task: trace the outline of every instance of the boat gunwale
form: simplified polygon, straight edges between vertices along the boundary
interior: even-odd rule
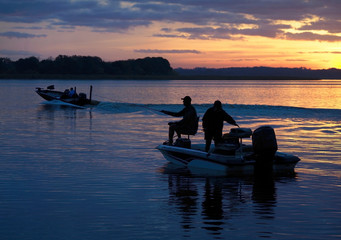
[[[179,157],[173,156],[168,152],[174,153],[178,153],[190,156],[191,157],[198,158],[202,160],[227,166],[238,166],[255,165],[257,160],[253,159],[249,160],[244,158],[240,155],[227,155],[216,153],[207,153],[203,151],[195,149],[179,147],[177,146],[162,145],[158,145],[156,148],[164,154],[166,154],[170,157]],[[300,160],[300,158],[294,155],[278,151],[277,150],[276,154],[291,157],[286,161],[281,161],[280,159],[274,160],[273,165],[289,165],[294,164],[294,167]],[[229,160],[225,158],[234,158],[234,162],[225,162],[213,159],[220,156],[220,159],[224,158],[228,161]],[[187,161],[183,160],[182,162],[187,162],[187,164],[193,160]],[[190,153],[186,153],[183,151],[184,149],[188,152]],[[235,159],[239,156],[240,160]]]

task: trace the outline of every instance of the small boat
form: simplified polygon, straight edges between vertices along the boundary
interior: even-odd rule
[[[252,133],[251,128],[232,128],[228,134],[224,134],[224,142],[215,147],[211,146],[210,152],[205,152],[205,144],[191,144],[190,138],[179,138],[172,146],[165,143],[156,147],[163,155],[171,163],[187,167],[191,170],[207,170],[211,173],[217,173],[227,175],[233,175],[237,174],[248,175],[260,170],[270,170],[274,173],[294,173],[294,169],[296,165],[300,160],[297,156],[277,151],[277,142],[273,128],[265,126],[257,129]],[[242,140],[252,136],[252,145],[247,145],[243,144]]]
[[[36,89],[36,93],[44,99],[48,101],[56,101],[62,104],[64,104],[77,107],[88,107],[95,106],[99,104],[99,101],[93,100],[92,99],[92,86],[90,86],[90,98],[87,98],[86,94],[84,93],[80,93],[78,94],[76,93],[72,95],[69,94],[69,90],[67,89],[64,91],[58,91],[54,90],[54,85],[50,85],[45,89],[38,87]]]

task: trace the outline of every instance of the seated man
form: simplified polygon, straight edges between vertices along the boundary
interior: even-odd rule
[[[187,97],[182,98],[184,106],[186,106],[179,112],[174,112],[162,110],[161,112],[175,117],[180,117],[182,115],[183,119],[177,122],[170,122],[168,123],[169,127],[169,137],[168,144],[171,145],[173,144],[173,140],[174,132],[176,132],[178,137],[180,138],[182,133],[183,134],[194,135],[197,131],[198,125],[198,121],[197,114],[195,109],[191,104],[191,99],[189,96],[185,96]]]
[[[75,97],[76,93],[76,91],[72,88],[70,88],[70,90],[68,94],[69,97]]]
[[[70,90],[69,89],[65,89],[65,92],[64,90],[63,94],[60,98],[64,99],[69,97]]]

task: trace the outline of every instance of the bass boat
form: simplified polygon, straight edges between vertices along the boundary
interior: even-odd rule
[[[38,87],[36,89],[36,93],[44,99],[48,101],[54,101],[59,103],[77,107],[89,107],[94,106],[99,104],[99,101],[93,100],[92,99],[92,86],[90,86],[90,98],[87,98],[86,94],[85,93],[81,93],[77,94],[76,91],[72,96],[67,88],[65,91],[58,91],[54,90],[54,85],[50,85],[45,89]]]
[[[238,174],[252,174],[256,171],[263,170],[270,171],[274,173],[294,173],[294,169],[296,165],[300,160],[297,156],[277,151],[277,142],[274,130],[268,126],[257,128],[254,132],[249,128],[232,128],[229,133],[223,136],[224,142],[211,148],[209,152],[205,152],[205,144],[191,144],[190,138],[178,138],[174,144],[170,145],[167,143],[157,146],[157,148],[167,160],[175,164],[187,167],[191,170],[208,170],[209,172],[220,173],[231,175]],[[250,138],[252,135],[252,144],[247,145],[242,142],[244,138]]]

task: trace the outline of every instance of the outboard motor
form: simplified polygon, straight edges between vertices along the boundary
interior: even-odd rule
[[[87,97],[85,93],[80,93],[79,96],[80,99],[86,99],[86,97]]]
[[[82,105],[87,103],[86,94],[84,93],[79,93],[78,98],[79,96],[79,103]]]
[[[252,139],[253,148],[255,155],[256,153],[256,160],[257,164],[263,164],[272,163],[276,152],[278,148],[275,133],[273,128],[269,126],[263,126],[258,128],[253,132]]]

